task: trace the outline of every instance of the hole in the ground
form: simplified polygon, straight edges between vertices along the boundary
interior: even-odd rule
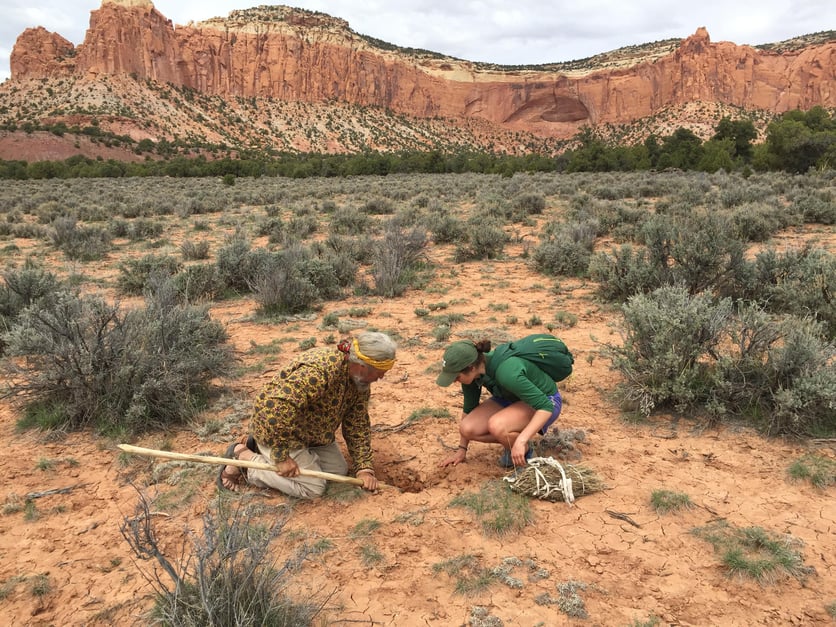
[[[420,476],[418,472],[406,467],[391,467],[379,474],[380,479],[385,483],[396,487],[404,492],[415,493],[419,493],[426,487],[426,483]]]

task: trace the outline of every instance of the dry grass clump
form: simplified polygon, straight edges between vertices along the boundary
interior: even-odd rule
[[[504,478],[512,491],[525,495],[556,502],[564,501],[569,502],[573,501],[575,497],[590,494],[604,490],[606,486],[602,479],[592,470],[582,465],[561,464],[552,457],[545,458],[541,457],[530,459],[527,466],[518,468]],[[566,480],[571,481],[571,490],[567,490]]]

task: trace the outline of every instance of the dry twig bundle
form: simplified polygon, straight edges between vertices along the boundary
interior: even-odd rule
[[[509,483],[511,490],[524,495],[535,497],[542,500],[557,501],[565,501],[571,505],[577,496],[581,496],[604,490],[606,486],[601,478],[592,470],[583,466],[567,464],[564,466],[552,457],[536,457],[530,459],[525,467],[518,468],[503,479]]]

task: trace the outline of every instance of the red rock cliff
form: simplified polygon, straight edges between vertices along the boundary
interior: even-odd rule
[[[836,107],[836,41],[812,46],[790,53],[779,54],[726,42],[712,43],[703,27],[670,53],[628,67],[571,73],[524,70],[486,69],[471,63],[430,54],[414,55],[378,47],[348,28],[347,22],[321,14],[282,7],[268,7],[232,12],[227,18],[176,27],[146,0],[104,0],[100,9],[93,11],[85,40],[77,49],[60,36],[40,29],[28,29],[19,38],[11,54],[12,79],[70,74],[128,73],[224,96],[252,96],[307,101],[337,100],[384,107],[413,116],[477,116],[513,129],[522,129],[549,137],[570,137],[583,124],[628,123],[671,106],[694,101],[719,102],[744,108],[779,112],[818,105]]]

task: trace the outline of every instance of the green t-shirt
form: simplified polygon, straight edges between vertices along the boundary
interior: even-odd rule
[[[549,397],[555,394],[557,387],[555,382],[537,366],[519,357],[508,357],[499,364],[493,378],[486,374],[476,378],[471,384],[461,384],[464,397],[463,411],[467,414],[480,404],[482,388],[486,388],[492,395],[513,402],[521,400],[536,410],[540,409],[552,412],[553,402]],[[485,353],[486,363],[491,359],[493,352]]]

